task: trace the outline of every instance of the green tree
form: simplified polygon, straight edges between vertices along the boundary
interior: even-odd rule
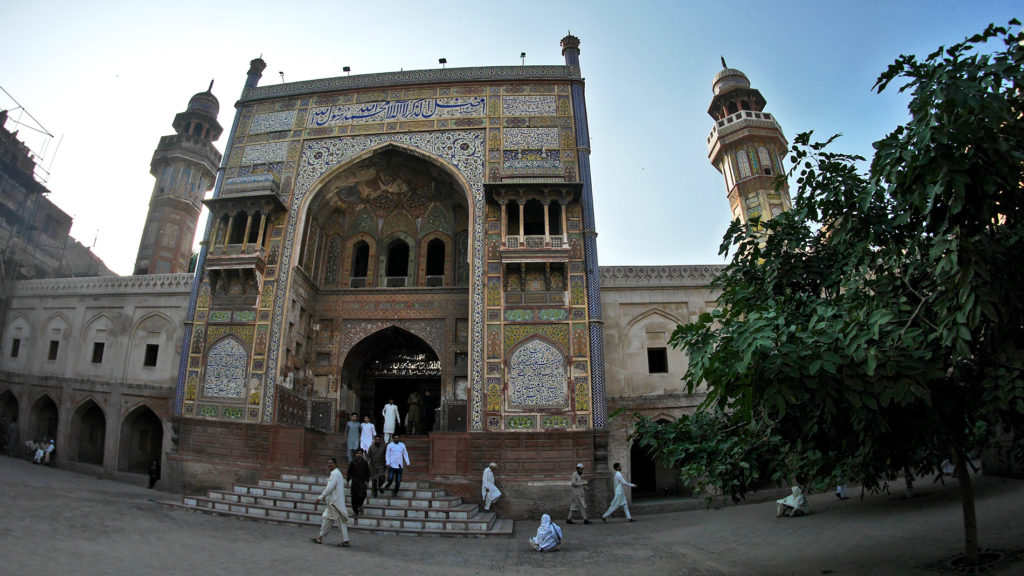
[[[859,157],[830,152],[826,143],[812,143],[808,133],[797,136],[791,153],[798,189],[794,210],[765,222],[733,223],[722,242],[721,253],[734,255],[715,282],[722,290],[718,308],[693,324],[678,326],[669,343],[688,352],[690,360],[685,379],[690,392],[706,382],[708,395],[699,413],[662,427],[640,418],[634,438],[666,462],[683,466],[684,477],[737,499],[769,481],[801,474],[822,481],[854,477],[870,490],[879,490],[908,470],[931,474],[947,458],[954,462],[962,498],[967,558],[976,563],[978,550],[973,493],[964,455],[996,431],[1020,441],[1024,434],[1024,204],[1024,46],[1016,19],[1005,28],[995,26],[920,60],[901,55],[875,83],[879,93],[895,82],[911,94],[909,121],[878,142],[868,175],[858,170]]]

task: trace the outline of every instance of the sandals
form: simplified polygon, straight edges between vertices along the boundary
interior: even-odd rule
[[[311,542],[318,545],[322,544],[322,540],[318,538],[311,538]]]
[[[338,547],[350,547],[350,541],[346,541],[348,540],[345,541],[336,545]]]

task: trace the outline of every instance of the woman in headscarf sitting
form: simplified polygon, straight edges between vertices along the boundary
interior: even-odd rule
[[[792,487],[792,494],[783,499],[777,500],[777,517],[787,516],[792,517],[804,515],[809,513],[809,507],[805,498],[802,487],[805,482],[802,476],[796,476],[797,485]]]
[[[543,514],[536,535],[528,541],[534,549],[541,552],[558,550],[562,537],[562,530],[558,525],[552,522],[549,514]]]

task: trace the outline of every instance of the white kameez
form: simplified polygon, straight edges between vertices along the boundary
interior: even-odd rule
[[[636,487],[637,485],[627,482],[620,471],[616,471],[613,479],[614,489],[614,496],[607,510],[602,516],[604,519],[608,517],[620,507],[623,507],[627,519],[631,518],[626,497],[624,490],[624,486]]]
[[[550,515],[543,513],[540,525],[535,536],[529,540],[530,545],[536,550],[541,552],[546,551],[557,550],[562,540],[562,531],[560,527],[551,521]]]
[[[344,541],[349,541],[347,526],[348,517],[345,503],[344,490],[344,478],[340,469],[334,468],[330,474],[328,483],[320,497],[325,503],[326,507],[322,515],[322,523],[319,534],[322,539],[330,530],[333,523],[337,522]]]
[[[489,510],[492,503],[496,502],[500,498],[502,494],[495,484],[493,472],[489,466],[483,472],[481,492],[485,510]]]
[[[389,403],[385,405],[382,413],[384,417],[384,427],[385,441],[390,441],[390,436],[395,432],[397,424],[400,420],[400,417],[397,405]]]
[[[373,441],[373,437],[377,434],[374,423],[365,422],[361,424],[360,446],[364,451],[364,452],[368,450]]]

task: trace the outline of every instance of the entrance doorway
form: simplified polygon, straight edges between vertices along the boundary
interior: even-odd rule
[[[69,454],[70,459],[85,463],[103,466],[106,420],[102,410],[94,401],[89,400],[77,409],[72,419],[72,443],[77,435],[77,445],[72,445]]]
[[[423,339],[399,327],[389,327],[367,337],[354,346],[347,356],[342,369],[342,377],[358,394],[358,407],[360,418],[369,414],[378,432],[383,434],[384,421],[382,411],[389,398],[394,400],[402,420],[396,431],[403,434],[412,433],[406,426],[411,401],[420,398],[420,425],[415,431],[416,435],[428,433],[436,424],[435,412],[441,393],[441,365],[437,354]]]
[[[30,426],[29,431],[30,437],[26,439],[41,442],[56,438],[59,419],[59,414],[57,406],[50,396],[43,394],[35,403],[32,407],[30,418]]]
[[[159,418],[148,406],[140,406],[124,418],[121,427],[118,470],[125,472],[145,473],[154,460],[160,462],[161,458],[163,427]]]
[[[664,496],[692,496],[692,490],[683,483],[680,477],[680,470],[678,466],[670,468],[656,462],[647,449],[634,444],[630,450],[630,480],[638,486],[631,492],[635,499],[650,498]],[[660,423],[669,423],[665,419],[657,421]]]

